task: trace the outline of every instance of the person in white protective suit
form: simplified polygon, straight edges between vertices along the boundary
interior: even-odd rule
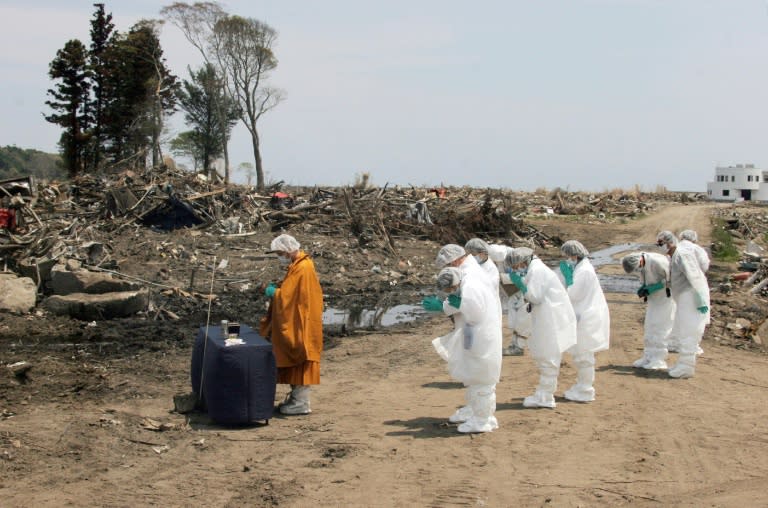
[[[698,236],[695,230],[688,229],[681,232],[679,236],[679,242],[681,246],[689,246],[694,250],[697,261],[702,271],[706,273],[708,271],[710,264],[710,259],[706,250],[698,244]]]
[[[531,355],[539,370],[539,383],[534,394],[524,398],[523,406],[527,408],[552,408],[556,406],[554,396],[556,389],[562,353],[576,344],[576,317],[567,293],[556,274],[534,255],[530,248],[520,247],[513,250],[506,255],[505,264],[512,282],[519,288],[530,305],[532,329],[528,344]]]
[[[512,330],[512,337],[508,346],[501,351],[504,356],[523,356],[527,340],[531,333],[531,321],[530,314],[526,309],[527,304],[522,293],[512,282],[504,266],[505,257],[514,248],[503,245],[488,245],[489,258],[496,264],[500,274],[500,279],[502,286],[502,302],[507,310],[507,326]]]
[[[479,238],[472,238],[465,244],[464,248],[467,253],[473,257],[488,278],[489,284],[496,292],[497,296],[500,280],[500,276],[499,271],[495,264],[489,260],[489,246],[486,242]]]
[[[641,285],[637,292],[638,297],[643,298],[647,304],[644,322],[644,355],[633,363],[633,367],[651,370],[667,370],[667,339],[673,324],[675,309],[675,303],[668,288],[669,274],[669,258],[665,255],[657,253],[638,252],[626,255],[620,260],[626,273],[639,272]]]
[[[465,274],[456,267],[445,267],[439,273],[437,279],[438,290],[450,294],[444,303],[443,313],[453,317],[454,330],[448,334],[433,340],[433,346],[441,357],[448,362],[449,375],[466,386],[465,398],[466,404],[448,418],[451,423],[460,423],[457,430],[463,433],[489,432],[499,427],[495,416],[496,400],[495,389],[500,377],[501,367],[501,314],[492,312],[497,294],[491,289],[485,280]]]
[[[470,256],[462,246],[455,244],[445,244],[439,251],[435,260],[435,266],[439,269],[446,267],[455,267],[460,269],[463,274],[472,273],[481,276],[483,280],[488,281],[488,277],[478,264],[474,257]]]
[[[560,264],[560,279],[566,289],[577,320],[577,335],[576,344],[566,351],[572,356],[574,366],[577,370],[577,382],[571,388],[564,392],[564,397],[569,400],[579,402],[592,402],[595,398],[594,380],[595,376],[595,353],[609,349],[610,324],[609,309],[595,270],[588,257],[589,251],[577,240],[568,240],[560,247],[565,259]]]
[[[697,351],[706,326],[710,321],[710,299],[708,282],[696,258],[695,252],[690,246],[680,245],[674,234],[669,231],[661,231],[657,237],[657,244],[665,248],[670,258],[670,285],[671,293],[676,305],[675,315],[669,341],[678,341],[679,349],[677,363],[667,371],[669,376],[675,378],[689,378],[694,376]]]
[[[698,244],[698,234],[694,231],[689,229],[681,232],[679,236],[679,245],[682,247],[689,247],[693,249],[698,263],[703,273],[706,273],[710,265],[710,259],[707,251]],[[667,345],[669,352],[679,352],[679,345],[675,337],[668,337],[669,341]],[[703,354],[703,349],[699,346],[697,349],[697,355]]]

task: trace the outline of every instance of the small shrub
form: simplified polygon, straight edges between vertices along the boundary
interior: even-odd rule
[[[741,258],[739,252],[733,243],[733,238],[729,232],[725,229],[723,219],[718,219],[715,223],[712,233],[713,242],[712,249],[712,253],[714,258],[721,261],[737,261]]]

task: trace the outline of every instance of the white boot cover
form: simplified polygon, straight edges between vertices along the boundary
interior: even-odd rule
[[[465,399],[466,405],[460,408],[453,414],[449,418],[449,422],[454,423],[461,423],[466,421],[472,417],[473,413],[471,402],[471,392],[469,386],[465,390]]]
[[[694,376],[698,344],[698,338],[689,336],[680,339],[680,351],[677,364],[672,367],[668,372],[669,376],[675,378],[690,378]]]
[[[589,352],[578,354],[573,356],[574,365],[577,369],[577,383],[564,393],[564,397],[569,400],[579,402],[590,402],[595,400],[595,391],[593,386],[595,375],[595,362],[594,353]]]
[[[664,370],[668,368],[666,361],[667,354],[667,349],[664,347],[646,347],[645,354],[647,356],[648,360],[642,368],[649,370]]]
[[[280,413],[286,415],[302,415],[311,413],[310,402],[310,385],[297,385],[292,389],[289,400],[279,406]]]
[[[472,416],[465,422],[458,426],[458,431],[462,433],[475,433],[490,432],[498,428],[498,422],[494,415],[496,406],[495,385],[473,385],[468,388],[471,398]]]
[[[536,361],[540,371],[539,383],[534,394],[525,398],[522,405],[527,408],[556,408],[554,397],[554,393],[557,388],[557,379],[559,372],[560,363],[559,359],[555,361],[543,359],[540,359]]]

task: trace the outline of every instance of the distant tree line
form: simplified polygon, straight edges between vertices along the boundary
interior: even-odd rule
[[[115,31],[111,13],[107,14],[103,4],[97,3],[91,23],[89,47],[76,39],[68,41],[49,65],[49,75],[55,86],[48,90],[50,112],[44,118],[62,128],[59,145],[63,165],[70,176],[125,167],[140,169],[159,166],[162,162],[162,139],[167,117],[181,107],[188,129],[170,141],[171,151],[192,158],[196,169],[210,170],[212,161],[223,156],[225,161],[225,182],[229,181],[228,141],[235,123],[240,119],[251,135],[258,189],[264,189],[264,173],[257,125],[260,118],[282,100],[282,92],[266,85],[269,74],[278,64],[271,48],[278,35],[271,27],[255,19],[229,15],[214,2],[199,2],[192,5],[178,2],[162,9],[161,13],[181,29],[187,39],[199,50],[205,63],[197,70],[188,67],[190,79],[181,81],[167,69],[159,39],[160,20],[140,20],[125,34]]]
[[[34,176],[40,179],[51,180],[61,180],[67,176],[61,167],[61,160],[59,156],[32,149],[24,149],[14,146],[0,147],[0,180],[3,180],[27,176]]]

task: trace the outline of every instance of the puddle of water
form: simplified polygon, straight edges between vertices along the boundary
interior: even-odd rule
[[[589,258],[595,268],[608,265],[619,265],[621,257],[632,252],[640,251],[651,252],[660,252],[659,248],[655,245],[633,243],[617,244],[606,249],[590,252]],[[623,274],[619,275],[598,273],[598,278],[602,288],[605,293],[632,293],[636,292],[640,284],[638,274]]]
[[[596,251],[590,252],[589,258],[595,268],[608,264],[618,264],[623,256],[632,252],[640,251],[651,252],[662,252],[656,245],[633,243],[626,243],[617,245]],[[622,253],[622,256],[617,255]]]
[[[635,275],[612,275],[598,274],[599,281],[604,293],[635,293],[640,286],[639,278]]]
[[[327,308],[323,313],[323,325],[344,325],[349,328],[386,327],[414,321],[427,314],[421,306],[406,304],[383,308],[369,309],[349,309]]]

